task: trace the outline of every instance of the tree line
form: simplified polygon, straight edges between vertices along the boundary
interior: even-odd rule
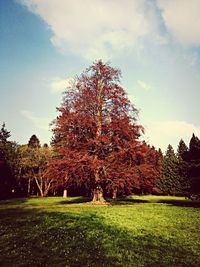
[[[7,141],[10,136],[10,132],[6,130],[5,125],[3,123],[0,133],[0,198],[15,197],[25,197],[33,195],[42,196],[46,196],[51,188],[52,182],[51,180],[47,179],[44,175],[47,165],[52,158],[53,152],[52,148],[45,144],[42,147],[39,140],[36,135],[32,135],[28,143],[24,145],[20,145],[12,141]]]
[[[125,196],[132,193],[143,194],[151,193],[158,194],[181,195],[197,197],[200,193],[200,140],[193,134],[189,146],[189,149],[181,139],[176,155],[170,144],[165,154],[146,143],[142,138],[144,129],[138,122],[138,111],[128,98],[127,94],[120,84],[121,71],[106,64],[98,60],[72,82],[63,95],[63,101],[58,110],[59,114],[52,124],[53,137],[50,147],[45,143],[42,147],[36,135],[32,135],[27,144],[22,145],[9,141],[10,133],[6,128],[4,123],[0,131],[0,199],[15,196],[25,196],[36,195],[40,196],[53,195],[59,195],[66,188],[71,195],[83,195],[90,196],[95,201],[104,201],[104,197],[112,197]]]
[[[164,157],[161,152],[161,170],[160,177],[157,181],[157,185],[164,194],[171,195],[182,195],[190,197],[195,198],[200,196],[200,141],[198,137],[193,134],[191,138],[189,144],[189,148],[182,139],[180,141],[178,145],[177,153],[174,152],[173,147],[169,144],[166,152]]]

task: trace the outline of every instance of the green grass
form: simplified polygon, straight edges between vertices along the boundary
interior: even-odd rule
[[[138,196],[116,200],[107,206],[97,206],[80,202],[88,200],[80,197],[64,199],[59,197],[45,198],[35,198],[0,201],[0,266],[73,266],[81,267],[90,266],[119,266],[123,267],[158,266],[176,267],[183,266],[187,267],[200,266],[200,215],[199,202],[192,202],[182,198],[172,197]]]

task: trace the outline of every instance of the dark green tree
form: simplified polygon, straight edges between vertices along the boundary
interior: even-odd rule
[[[176,195],[181,194],[182,190],[181,189],[181,183],[179,177],[178,163],[178,159],[171,145],[168,145],[168,147],[165,156],[163,157],[162,166],[161,175],[157,182],[157,185],[160,190],[164,193],[170,195]]]
[[[185,160],[186,159],[187,151],[188,153],[188,148],[184,141],[181,139],[179,142],[177,151],[177,155],[179,159]]]
[[[36,134],[32,135],[28,143],[28,147],[33,148],[39,148],[40,146],[40,142],[36,135],[34,135]]]
[[[5,143],[9,140],[6,140],[11,136],[9,131],[7,131],[7,129],[5,127],[5,121],[2,125],[2,127],[0,131],[0,143]]]
[[[188,174],[188,163],[186,160],[188,153],[188,148],[184,141],[181,139],[178,145],[177,153],[178,163],[178,171],[181,188],[182,194],[184,195],[188,195],[188,191],[190,187],[189,183]]]
[[[188,163],[188,174],[190,185],[190,195],[195,195],[193,196],[199,197],[200,195],[200,141],[198,137],[193,134],[189,144],[189,150],[186,156],[186,159]]]
[[[16,180],[17,172],[17,152],[18,146],[16,142],[7,141],[9,140],[7,139],[11,136],[9,131],[7,131],[5,127],[5,123],[4,122],[0,131],[0,198],[6,198],[10,197],[15,194],[17,184]]]
[[[161,158],[163,157],[163,153],[160,147],[158,150],[158,152]]]

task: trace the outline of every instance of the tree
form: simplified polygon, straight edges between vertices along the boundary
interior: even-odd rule
[[[158,179],[157,184],[157,185],[162,192],[169,195],[173,195],[182,194],[182,185],[180,179],[178,165],[179,164],[177,156],[176,156],[172,146],[169,144],[165,155],[163,159],[162,164],[161,177]]]
[[[184,160],[186,157],[187,151],[188,153],[188,148],[184,141],[181,139],[179,142],[178,146],[177,153],[178,158]]]
[[[58,184],[62,184],[67,186],[73,183],[79,186],[83,186],[93,194],[93,201],[103,201],[103,193],[110,192],[116,196],[117,191],[123,192],[130,191],[135,187],[139,187],[141,173],[146,173],[150,170],[146,167],[142,169],[140,162],[148,163],[144,160],[147,148],[138,140],[144,128],[137,124],[137,110],[130,102],[124,90],[120,85],[120,79],[121,73],[119,69],[113,68],[99,60],[91,66],[79,77],[78,76],[65,93],[61,107],[57,109],[60,113],[53,123],[53,130],[54,136],[53,141],[56,157],[49,166],[48,171],[49,177],[56,177]]]
[[[158,152],[160,156],[160,158],[163,158],[163,153],[160,147],[158,150]]]
[[[28,143],[28,147],[33,148],[39,148],[40,146],[40,142],[36,135],[34,135],[36,134],[32,135]]]
[[[9,140],[7,139],[11,136],[9,131],[7,131],[5,127],[5,123],[4,122],[0,131],[0,198],[4,198],[11,197],[13,194],[16,188],[16,184],[17,164],[17,154],[18,146],[16,142],[7,141]]]
[[[161,167],[162,156],[159,151],[155,151],[157,150],[152,146],[151,148],[150,146],[143,143],[143,147],[142,162],[141,161],[138,167],[141,175],[140,184],[141,182],[140,187],[141,193],[160,193],[160,191],[156,185],[157,180],[160,175]]]
[[[41,197],[46,196],[51,188],[53,181],[53,179],[49,179],[45,177],[45,172],[47,164],[51,161],[52,157],[52,149],[48,147],[38,147],[34,148],[30,147],[27,145],[22,145],[19,150],[20,166],[21,172],[20,170],[21,178],[20,176],[21,181],[23,178],[24,182],[24,183],[27,188],[27,195],[30,195],[32,190],[33,192],[36,185],[37,191]]]
[[[9,131],[7,131],[7,129],[5,127],[5,121],[2,125],[2,127],[0,131],[0,143],[5,143],[9,140],[6,140],[11,136]]]
[[[191,138],[189,146],[189,150],[187,154],[186,155],[186,160],[188,163],[188,175],[190,186],[189,194],[192,195],[199,197],[200,195],[200,141],[198,137],[193,134],[192,138]]]
[[[188,148],[184,141],[181,139],[178,145],[177,153],[178,163],[178,171],[181,188],[182,194],[184,195],[188,195],[189,186],[188,173],[188,164],[186,160],[188,152]]]

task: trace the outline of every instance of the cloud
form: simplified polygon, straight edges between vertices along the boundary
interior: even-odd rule
[[[155,145],[165,151],[170,141],[171,144],[174,148],[176,150],[178,144],[181,138],[188,144],[193,133],[198,136],[200,136],[200,124],[199,126],[183,121],[167,121],[163,122],[151,122],[147,123],[146,128],[146,135],[150,144]]]
[[[143,89],[146,91],[149,91],[151,88],[151,86],[143,81],[141,80],[137,80],[138,85]]]
[[[183,45],[186,46],[200,45],[200,18],[199,14],[200,6],[200,0],[157,0],[158,7],[161,9],[163,18],[165,23],[165,25],[174,38],[176,40]]]
[[[160,35],[160,26],[158,21],[159,19],[156,12],[155,5],[151,4],[150,1],[139,0],[112,0],[108,1],[104,0],[78,0],[74,1],[66,0],[18,0],[18,2],[26,6],[30,11],[39,16],[45,21],[51,30],[53,35],[51,39],[52,44],[62,52],[67,53],[71,51],[87,59],[92,60],[100,57],[103,59],[107,59],[127,49],[131,49],[144,38],[151,35],[151,40],[153,39],[159,43],[163,43],[164,38]]]
[[[43,130],[49,130],[49,125],[51,121],[51,119],[49,118],[39,117],[35,116],[33,112],[26,110],[21,110],[20,113],[27,119],[32,122],[35,126],[36,127]]]
[[[73,78],[65,79],[64,79],[57,78],[53,80],[50,84],[50,88],[52,93],[56,93],[65,91],[67,88],[72,86],[74,82],[74,79]]]

